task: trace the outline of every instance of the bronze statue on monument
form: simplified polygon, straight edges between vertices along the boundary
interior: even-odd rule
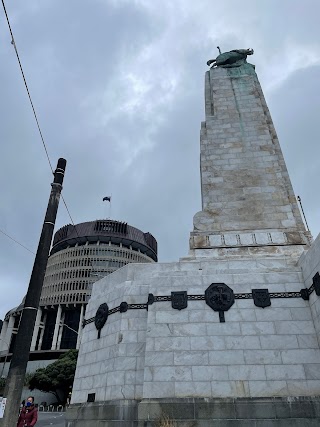
[[[246,59],[248,55],[252,55],[254,53],[254,49],[237,49],[227,52],[221,53],[220,47],[218,47],[219,53],[216,59],[212,59],[207,61],[207,65],[210,66],[211,64],[211,68],[216,66],[225,68],[238,67],[246,63]]]

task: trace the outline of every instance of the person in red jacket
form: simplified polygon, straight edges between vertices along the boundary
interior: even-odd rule
[[[21,410],[18,420],[17,425],[17,427],[34,427],[38,419],[38,411],[36,407],[34,405],[34,398],[31,396],[29,396],[26,401],[24,406]]]

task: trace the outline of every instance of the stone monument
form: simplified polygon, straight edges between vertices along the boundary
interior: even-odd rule
[[[246,62],[246,57],[254,51],[241,49],[221,54],[207,63],[214,65],[205,76],[205,121],[201,126],[201,176],[202,210],[195,215],[189,254],[178,262],[141,265],[130,264],[94,284],[91,300],[88,304],[71,403],[67,413],[68,427],[111,426],[152,426],[160,423],[162,415],[176,421],[176,426],[254,426],[258,427],[315,426],[320,424],[320,274],[320,237],[313,242],[303,223],[270,114],[253,65]]]

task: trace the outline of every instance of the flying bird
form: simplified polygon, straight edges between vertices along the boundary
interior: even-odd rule
[[[109,197],[107,196],[103,198],[103,201],[107,201],[111,202],[111,196]]]

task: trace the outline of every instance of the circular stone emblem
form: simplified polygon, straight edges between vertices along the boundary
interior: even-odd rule
[[[120,307],[119,311],[121,312],[119,313],[123,313],[126,312],[128,309],[128,303],[126,302],[121,302],[120,306],[118,307]]]
[[[96,313],[95,318],[95,326],[98,331],[98,338],[100,338],[100,332],[107,320],[108,316],[108,307],[107,303],[104,303],[100,305]]]
[[[234,295],[233,290],[223,283],[213,283],[206,289],[205,294],[205,298],[206,304],[210,306],[214,311],[227,311],[234,303]]]

